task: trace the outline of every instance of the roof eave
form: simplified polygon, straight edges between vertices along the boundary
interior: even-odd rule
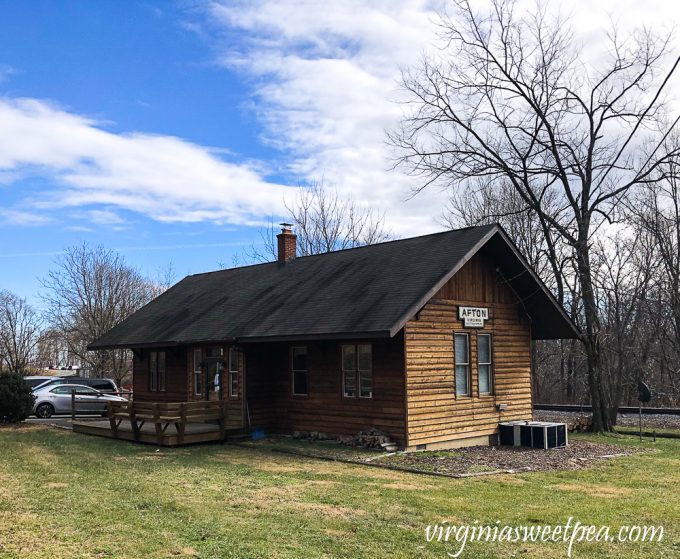
[[[406,311],[390,330],[390,337],[394,337],[406,324],[461,268],[465,265],[496,232],[500,231],[499,225],[494,225],[466,254],[462,259],[458,261],[454,267],[446,274],[422,297]]]
[[[537,275],[500,225],[496,224],[467,252],[465,256],[422,297],[403,314],[390,330],[390,336],[394,337],[441,288],[494,236],[497,232],[515,256],[528,271],[530,275],[558,312],[574,335],[560,338],[556,337],[536,338],[534,339],[581,339],[582,335],[578,328],[543,282]]]
[[[374,330],[376,331],[322,333],[312,334],[296,334],[281,336],[258,336],[230,337],[218,339],[148,342],[130,342],[119,344],[91,344],[86,347],[89,351],[120,349],[166,347],[228,343],[245,343],[284,342],[296,342],[326,340],[341,340],[387,338],[394,337],[390,330]]]

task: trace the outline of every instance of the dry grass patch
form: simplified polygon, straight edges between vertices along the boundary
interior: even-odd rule
[[[559,484],[554,486],[554,487],[563,491],[568,491],[580,493],[591,496],[601,498],[616,498],[625,497],[633,494],[634,493],[632,489],[618,486],[608,485],[587,486],[574,484]]]
[[[351,520],[357,517],[364,517],[367,513],[362,509],[350,508],[342,506],[318,503],[300,502],[287,503],[288,508],[295,510],[302,511],[307,514],[321,515],[326,518],[339,519],[347,521]]]
[[[407,491],[421,491],[430,490],[434,488],[434,486],[426,484],[425,483],[417,485],[410,483],[404,483],[394,482],[380,485],[380,487],[388,489],[402,490]]]

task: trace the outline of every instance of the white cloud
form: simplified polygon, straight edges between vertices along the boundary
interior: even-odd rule
[[[445,0],[340,0],[329,2],[314,0],[226,0],[209,3],[204,21],[179,23],[214,41],[220,64],[239,71],[253,89],[252,107],[264,125],[263,140],[287,154],[285,169],[268,169],[260,163],[240,161],[235,153],[206,148],[175,137],[111,132],[102,123],[35,99],[0,99],[0,187],[20,186],[23,178],[34,175],[49,179],[57,188],[35,194],[26,193],[18,206],[1,210],[6,222],[33,223],[48,219],[51,212],[71,207],[94,223],[120,227],[121,212],[136,212],[162,222],[192,222],[211,221],[236,225],[267,223],[267,216],[283,213],[282,200],[293,189],[267,180],[268,173],[288,174],[290,184],[322,178],[356,200],[385,211],[389,227],[402,236],[440,229],[437,221],[446,195],[434,189],[407,201],[415,180],[391,168],[385,131],[395,128],[402,114],[398,84],[401,69],[416,63],[435,41],[437,10],[446,5]],[[674,21],[679,9],[675,3],[652,0],[653,4],[627,0],[603,0],[595,4],[582,0],[559,2],[562,13],[573,14],[580,39],[594,52],[600,49],[593,39],[612,16],[625,30],[639,23],[653,26]],[[534,4],[532,0],[521,0],[520,7]]]
[[[0,99],[0,175],[10,182],[33,175],[50,178],[58,188],[33,198],[25,197],[16,211],[38,209],[48,212],[55,209],[86,206],[106,206],[106,209],[92,211],[90,216],[97,224],[108,218],[109,224],[116,209],[140,213],[159,221],[211,221],[236,224],[253,224],[266,222],[265,217],[280,212],[287,187],[266,181],[260,168],[256,164],[228,162],[219,157],[217,152],[174,137],[143,134],[116,134],[105,130],[95,121],[35,99]]]
[[[49,217],[40,213],[20,210],[16,209],[10,209],[0,208],[0,224],[5,225],[34,226],[46,225],[52,221]]]
[[[212,3],[210,14],[213,24],[245,34],[245,44],[235,53],[232,44],[227,45],[219,62],[254,76],[255,109],[265,126],[267,141],[291,154],[288,171],[303,180],[324,179],[359,201],[386,210],[388,225],[399,234],[420,233],[439,228],[435,221],[441,211],[443,195],[436,190],[406,202],[414,183],[412,179],[390,169],[391,162],[384,132],[398,123],[402,108],[397,104],[400,67],[415,63],[434,37],[435,9],[442,3],[423,0],[397,0],[367,3],[363,1],[321,2],[298,0]]]
[[[330,2],[314,0],[277,0],[237,1],[229,0],[210,3],[208,29],[217,25],[214,41],[222,51],[219,63],[252,77],[255,110],[265,126],[267,141],[291,154],[289,170],[303,178],[314,179],[322,176],[358,200],[387,209],[388,223],[400,234],[420,233],[439,228],[434,221],[440,214],[444,195],[437,190],[430,190],[409,201],[404,202],[417,180],[390,169],[390,153],[384,131],[394,129],[402,115],[398,87],[401,69],[417,63],[422,53],[431,49],[436,39],[437,12],[449,3],[442,0],[345,0]],[[601,31],[613,20],[625,31],[642,24],[655,26],[674,20],[679,8],[672,3],[653,0],[653,7],[633,0],[604,0],[596,5],[584,0],[573,0],[559,3],[561,14],[573,17],[579,41],[602,57]],[[521,0],[518,10],[535,6],[533,0]],[[475,0],[472,4],[486,10],[489,3]]]

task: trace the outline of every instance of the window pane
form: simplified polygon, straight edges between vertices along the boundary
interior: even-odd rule
[[[362,344],[358,346],[358,369],[364,371],[370,371],[372,368],[372,353],[370,344]]]
[[[193,352],[194,381],[194,395],[201,395],[203,392],[203,383],[202,360],[202,349],[195,349]]]
[[[149,386],[151,391],[157,391],[157,352],[150,352],[149,361]]]
[[[213,346],[206,349],[206,355],[209,357],[221,357],[223,354],[223,348],[220,346]]]
[[[468,340],[468,336],[465,334],[455,334],[455,362],[457,365],[469,363]]]
[[[352,370],[353,371],[343,371],[343,378],[344,396],[349,397],[356,397],[356,372]]]
[[[231,373],[230,371],[230,396],[238,396],[238,372],[236,372],[232,371]]]
[[[356,371],[356,345],[342,345],[342,367],[344,371]]]
[[[110,381],[103,380],[99,381],[95,380],[91,382],[91,387],[98,390],[113,390],[113,387]]]
[[[480,364],[478,367],[478,371],[479,393],[490,393],[490,365],[486,364]]]
[[[469,395],[468,384],[468,365],[456,365],[456,395]]]
[[[232,372],[238,371],[238,351],[232,348],[229,352],[229,370]]]
[[[372,398],[372,373],[369,371],[362,371],[359,373],[360,379],[360,397],[365,398]]]
[[[305,346],[293,347],[293,361],[292,366],[293,370],[298,371],[307,371],[307,349]]]
[[[490,336],[491,335],[486,334],[484,335],[478,335],[478,363],[482,364],[486,364],[491,363]]]
[[[165,379],[166,375],[165,356],[165,352],[158,352],[158,389],[161,391],[165,391],[166,386],[166,381]]]
[[[221,390],[222,381],[223,367],[222,362],[216,362],[214,365],[214,375],[213,380],[214,390],[217,391]]]
[[[307,383],[307,371],[293,371],[293,394],[298,395],[306,395],[308,390]]]

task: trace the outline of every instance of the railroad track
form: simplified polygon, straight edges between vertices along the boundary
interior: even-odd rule
[[[592,406],[588,405],[547,404],[534,404],[533,408],[536,410],[557,411],[570,412],[592,412]],[[657,415],[680,415],[680,408],[664,408],[646,407],[642,406],[642,414]],[[621,406],[618,411],[623,414],[638,414],[638,407]]]

